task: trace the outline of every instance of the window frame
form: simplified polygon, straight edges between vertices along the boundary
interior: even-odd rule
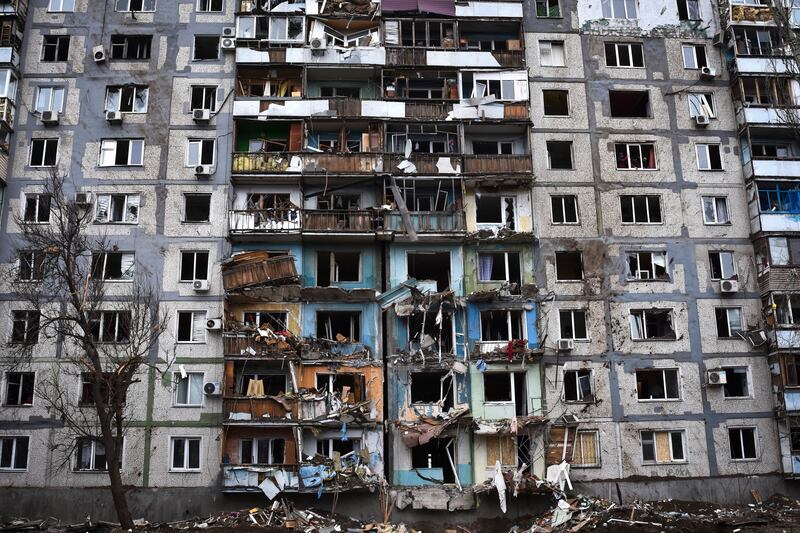
[[[566,68],[566,44],[564,40],[541,39],[537,41],[539,52],[539,66],[543,68]],[[560,46],[562,50],[563,64],[543,64],[542,45],[546,42],[547,53],[550,58],[550,63],[552,63],[553,51],[553,45]]]
[[[58,166],[59,162],[59,149],[60,139],[56,137],[38,137],[36,138],[32,138],[29,147],[29,154],[27,162],[29,167],[34,168],[52,168]],[[34,164],[33,158],[34,156],[34,145],[38,143],[42,143],[42,149],[41,164]],[[47,157],[48,145],[55,142],[55,161],[51,164],[47,164]]]
[[[708,250],[709,258],[709,279],[713,281],[732,280],[738,279],[738,274],[736,261],[735,259],[736,255],[734,251],[726,250]],[[733,271],[730,277],[714,277],[712,254],[718,254],[720,267],[720,274],[724,276],[725,267],[722,258],[722,254],[731,254],[731,263]]]
[[[71,13],[75,11],[75,0],[49,0],[47,10],[48,13]],[[71,9],[65,9],[64,6],[65,2],[71,4]],[[53,7],[55,3],[59,4],[58,8]]]
[[[604,43],[605,63],[606,68],[644,69],[646,69],[647,65],[645,59],[644,48],[643,43],[637,42],[621,42],[612,41]],[[630,64],[626,65],[620,64],[620,48],[627,48],[627,52]],[[642,62],[642,65],[635,65],[634,56],[633,52],[635,47],[638,47]],[[616,64],[609,64],[608,45],[612,45],[614,48],[614,55],[613,59]]]
[[[215,0],[197,0],[195,6],[196,12],[201,13],[224,13],[225,9],[225,0],[219,0],[220,4],[220,10],[210,9],[201,9],[201,3],[206,2],[210,7]]]
[[[203,62],[220,61],[222,58],[221,42],[222,40],[218,34],[193,34],[191,62]],[[206,39],[210,39],[217,38],[217,50],[216,57],[202,58],[196,57],[197,51],[197,38]]]
[[[578,198],[577,194],[550,194],[550,219],[551,225],[577,226],[581,224],[580,218]],[[568,221],[566,216],[567,212],[565,199],[570,198],[573,200],[575,222]],[[560,202],[563,221],[562,222],[556,221],[556,213],[554,208],[557,202]]]
[[[129,283],[133,282],[136,272],[136,256],[135,252],[123,251],[104,251],[100,252],[92,252],[92,266],[91,279],[106,283],[115,283],[120,282],[125,283]],[[108,277],[108,258],[113,255],[120,255],[120,277]],[[97,261],[103,261],[99,278],[96,274]],[[129,259],[130,267],[126,270],[124,268],[126,255]]]
[[[203,465],[202,455],[203,447],[203,437],[194,435],[169,436],[169,472],[192,473],[198,473],[202,471]],[[178,467],[174,466],[176,445],[178,440],[183,441],[183,466]],[[198,441],[198,466],[192,467],[190,463],[190,442]]]
[[[583,261],[583,257],[582,250],[560,250],[554,252],[554,266],[556,277],[556,282],[582,282],[585,278],[585,271]],[[574,254],[578,254],[580,261],[580,267],[581,275],[580,279],[574,278],[563,278],[563,279],[559,277],[558,258],[559,255],[568,254]]]
[[[723,396],[723,400],[744,400],[753,399],[753,385],[751,377],[751,370],[749,365],[729,365],[719,368],[727,373],[730,370],[736,373],[743,373],[736,371],[743,369],[744,377],[746,385],[747,393],[748,394],[736,396],[727,394],[725,384],[722,388]]]
[[[727,429],[729,444],[730,460],[736,462],[747,462],[758,461],[760,457],[759,450],[759,435],[757,426],[728,426]],[[756,454],[752,457],[745,457],[745,446],[743,436],[743,430],[752,431],[753,445],[753,450]],[[731,438],[731,432],[735,431],[739,433],[740,449],[742,456],[741,458],[733,458],[733,442]]]
[[[564,382],[563,391],[561,395],[561,399],[564,403],[575,404],[582,404],[593,403],[596,395],[594,379],[595,376],[592,368],[575,368],[567,369],[563,369],[562,378]],[[570,380],[574,379],[574,385],[578,398],[573,400],[567,398],[567,391],[566,384],[569,374]],[[580,383],[581,377],[580,373],[585,371],[588,372],[588,378],[590,390],[589,394],[589,398],[586,397]]]
[[[71,35],[55,34],[49,34],[47,35],[43,35],[40,57],[40,62],[45,63],[63,63],[69,61],[69,56],[71,40]],[[54,52],[54,59],[45,59],[46,53],[49,48],[53,48]],[[66,47],[66,51],[62,51],[62,47]],[[58,58],[64,56],[63,60]]]
[[[209,281],[210,250],[192,249],[187,250],[180,250],[180,262],[178,270],[178,283],[192,283],[195,281]],[[182,274],[186,254],[191,254],[192,258],[192,265],[193,279],[183,279]],[[197,262],[198,254],[206,254],[206,274],[205,278],[197,278]]]
[[[144,138],[105,138],[100,140],[100,147],[98,161],[98,168],[115,168],[138,167],[144,167],[146,143]],[[120,143],[128,143],[128,154],[127,161],[124,165],[116,163],[117,153]],[[141,154],[141,162],[131,162],[135,151],[132,149],[135,143],[140,143],[139,153]],[[103,164],[106,158],[108,153],[113,154],[114,164]],[[110,143],[114,143],[112,148]]]
[[[38,344],[41,327],[41,312],[29,309],[11,309],[11,322],[12,326],[9,340],[9,344],[32,346]],[[15,339],[14,336],[17,323],[24,323],[24,334],[22,339]]]
[[[679,4],[679,20],[684,21],[693,22],[702,21],[702,11],[701,6],[699,0],[678,0]],[[689,6],[690,2],[694,3],[696,7],[696,18],[692,18],[692,14]],[[687,18],[681,18],[680,12],[681,12],[680,2],[682,2],[685,10],[687,14]]]
[[[190,193],[183,193],[182,215],[181,220],[182,224],[211,224],[212,206],[212,193],[192,192]],[[187,220],[186,207],[186,202],[188,197],[204,197],[208,198],[208,218],[205,220]]]
[[[699,116],[704,116],[710,119],[717,119],[715,95],[713,92],[689,92],[687,95],[687,102],[689,109],[689,118],[695,118]]]
[[[659,170],[659,160],[655,142],[614,142],[614,153],[616,170],[621,171],[651,172]],[[631,166],[633,159],[631,156],[632,148],[635,146],[638,152],[639,160],[643,162],[645,159],[642,149],[645,146],[650,146],[654,155],[655,165],[653,168],[645,167],[637,167]],[[626,154],[628,165],[627,167],[619,167],[620,162],[617,156],[617,146],[624,146]]]
[[[205,382],[205,372],[201,371],[186,371],[186,378],[182,378],[182,372],[173,372],[173,400],[172,407],[181,408],[200,408],[204,406],[205,394],[203,390],[203,386]],[[197,377],[199,375],[200,385],[199,402],[195,403],[191,403],[192,379]],[[186,402],[179,401],[181,384],[186,382]]]
[[[194,339],[194,333],[195,315],[204,316],[202,321],[205,322],[208,320],[208,310],[188,309],[178,309],[175,313],[175,344],[188,344],[192,345],[201,344],[207,344],[207,336],[205,326],[203,329],[203,335],[202,339]],[[180,340],[180,325],[181,315],[185,314],[191,314],[191,319],[190,336],[189,340]]]
[[[594,429],[589,430],[577,430],[575,437],[576,444],[582,435],[590,434],[594,435],[595,456],[597,460],[595,463],[580,463],[575,461],[575,449],[578,447],[573,444],[573,456],[570,462],[570,468],[598,468],[602,466],[601,450],[599,440],[599,431]],[[581,441],[581,450],[583,450],[583,441]]]
[[[662,250],[633,250],[625,252],[627,276],[627,281],[656,281],[658,282],[671,281],[669,269],[669,256],[667,252]],[[664,261],[665,277],[656,277],[656,262],[652,259],[656,254],[663,255]],[[651,270],[648,271],[641,268],[642,264],[641,258],[641,254],[650,254],[650,258]],[[636,273],[631,272],[630,265],[631,255],[636,255],[637,268]],[[641,277],[639,273],[648,272],[652,277]]]
[[[48,193],[24,193],[22,205],[22,221],[26,224],[50,224],[50,216],[52,209],[52,195]],[[28,204],[28,200],[34,198],[35,198],[34,220],[27,220]],[[46,219],[40,220],[43,214],[47,215]],[[47,197],[47,202],[43,204],[42,199]]]
[[[152,13],[156,12],[157,8],[157,0],[142,0],[142,9],[138,10],[131,10],[131,2],[136,0],[115,0],[115,12],[124,13]],[[145,2],[152,1],[152,9],[145,9]],[[126,9],[119,9],[119,5],[126,4]]]
[[[681,375],[680,368],[662,368],[643,368],[635,370],[635,378],[637,383],[636,390],[636,400],[640,403],[667,402],[678,402],[683,401],[681,382]],[[638,386],[638,372],[643,372],[660,373],[661,377],[661,383],[664,394],[664,398],[641,398]],[[677,397],[672,397],[668,396],[667,378],[667,372],[674,372],[677,389]]]
[[[78,437],[76,440],[76,462],[72,472],[81,473],[104,473],[108,471],[108,455],[102,442],[99,437]],[[90,442],[91,446],[90,464],[89,468],[80,468],[80,458],[82,451],[82,444]],[[104,468],[98,468],[96,464],[97,456],[97,449],[98,445],[103,447],[106,459],[106,463]],[[121,469],[124,462],[124,437],[123,439],[123,445],[120,451],[120,456],[119,465]]]
[[[697,168],[699,171],[706,172],[717,172],[724,171],[725,169],[722,146],[722,143],[695,143],[695,152]],[[712,145],[717,147],[720,164],[720,168],[713,168],[711,165],[711,149]],[[701,167],[700,149],[702,149],[705,153],[705,157],[709,164],[708,168]]]
[[[558,325],[559,339],[564,340],[572,340],[576,342],[590,342],[591,340],[589,333],[588,310],[584,308],[565,308],[558,310]],[[570,325],[572,332],[572,337],[562,337],[562,315],[569,312],[570,321]],[[583,326],[586,336],[584,337],[576,337],[575,318],[576,314],[583,314]]]
[[[515,250],[487,250],[482,252],[478,250],[477,254],[479,265],[480,263],[480,254],[502,254],[504,263],[505,274],[505,279],[501,280],[483,279],[481,277],[481,268],[476,269],[478,270],[477,281],[480,283],[500,283],[511,282],[510,277],[510,266],[512,262],[509,256],[516,253],[519,264],[520,274],[520,278],[522,278],[522,252]]]
[[[130,342],[130,312],[122,310],[111,310],[106,309],[102,310],[97,310],[88,318],[93,330],[94,328],[92,324],[96,321],[98,328],[99,336],[93,341],[100,344],[118,344]],[[113,340],[104,340],[103,335],[107,331],[106,322],[111,319],[114,321],[113,328]],[[117,341],[121,333],[125,334],[126,338]],[[127,325],[124,322],[126,314],[128,321]]]
[[[239,439],[237,445],[237,449],[239,460],[239,464],[246,465],[276,465],[285,464],[275,462],[275,441],[283,441],[284,451],[284,463],[286,459],[286,439],[281,437],[247,437]],[[242,461],[243,457],[243,443],[249,441],[251,448],[251,459],[255,459],[255,461],[247,462]],[[267,449],[268,453],[267,461],[262,461],[258,453],[260,441],[268,441]]]
[[[96,196],[93,221],[94,224],[125,225],[138,225],[139,221],[141,205],[141,194],[117,193],[96,193]],[[113,211],[112,207],[115,198],[119,198],[123,197],[122,220],[113,220],[112,215]],[[104,219],[100,219],[100,197],[108,197],[108,205],[106,208],[106,214]],[[127,220],[128,214],[132,212],[132,208],[135,208],[135,220]]]
[[[678,334],[675,321],[675,313],[674,308],[630,308],[628,314],[630,337],[632,341],[662,341],[673,342],[678,339]],[[647,326],[646,315],[653,312],[667,312],[670,319],[670,323],[673,333],[673,337],[652,337],[647,335]],[[632,324],[630,323],[631,317],[635,316],[637,313],[641,313],[641,319],[642,325],[640,337],[634,337]]]
[[[547,155],[547,170],[552,171],[572,171],[576,170],[574,152],[574,142],[569,140],[548,139],[545,143],[545,147]],[[569,167],[555,167],[553,164],[553,157],[550,151],[550,144],[557,145],[569,145]]]
[[[13,408],[17,408],[21,407],[25,408],[34,406],[35,403],[36,371],[6,371],[4,374],[5,389],[3,397],[3,406]],[[18,389],[17,394],[16,403],[9,403],[9,399],[11,395],[9,389],[12,383],[11,378],[12,375],[19,375]],[[25,380],[26,376],[32,376],[30,387],[31,399],[30,403],[23,403],[24,395]]]
[[[535,0],[534,5],[534,10],[536,18],[563,18],[562,12],[560,4],[560,0]],[[558,14],[554,15],[548,13],[553,9],[553,3],[557,9]],[[541,5],[548,14],[540,15],[539,6]]]
[[[733,224],[730,218],[730,210],[727,196],[717,196],[715,195],[709,196],[701,196],[701,209],[703,216],[704,225],[715,226],[728,226]],[[706,202],[707,200],[711,200],[711,206],[713,209],[713,220],[707,219]],[[719,220],[721,210],[719,204],[720,200],[724,207],[724,211],[727,216],[727,220]]]
[[[714,306],[715,316],[715,326],[717,335],[717,339],[724,340],[741,340],[740,336],[735,333],[739,332],[744,333],[746,330],[746,326],[744,322],[744,316],[742,306]],[[728,335],[724,336],[720,334],[717,312],[725,311],[725,325],[727,329]],[[739,330],[734,330],[731,325],[731,312],[733,311],[738,312]]]
[[[664,225],[664,213],[660,194],[619,194],[620,204],[620,220],[622,225]],[[647,216],[647,221],[639,221],[636,217],[636,198],[644,198]],[[651,221],[651,199],[655,198],[658,203],[658,215],[660,220],[656,221]],[[630,212],[633,217],[632,220],[626,221],[624,212],[623,205],[626,200],[630,200]]]
[[[513,320],[512,313],[519,313],[520,317],[520,331],[521,339],[527,339],[527,323],[525,313],[523,309],[487,309],[479,312],[480,334],[479,342],[495,343],[504,342],[511,340],[515,340],[513,334]],[[505,313],[506,317],[506,333],[509,339],[492,340],[484,339],[483,336],[484,329],[483,324],[483,312],[491,312],[496,313]]]
[[[682,43],[681,46],[682,62],[685,70],[699,70],[708,66],[708,55],[706,52],[704,44],[690,43]],[[687,49],[691,49],[691,53],[695,66],[688,66],[686,62],[686,55]],[[705,65],[700,65],[701,61],[697,54],[698,48],[703,49]]]
[[[126,34],[112,34],[110,38],[109,56],[112,61],[149,61],[152,57],[152,35]],[[149,37],[150,39],[147,43],[147,57],[129,57],[133,55],[141,55],[131,53],[132,50],[139,51],[143,43],[141,42],[135,44],[131,43],[131,39],[138,39],[143,40],[144,37]],[[122,50],[121,57],[114,57],[116,50]],[[123,41],[121,42],[113,42],[115,41]]]
[[[185,168],[193,168],[199,165],[209,165],[212,167],[216,167],[216,138],[189,138],[186,145],[185,164]],[[204,155],[204,149],[209,143],[211,146],[211,163],[203,163]],[[197,152],[198,160],[195,164],[190,162],[190,157],[192,150],[192,145],[198,145],[199,147]]]
[[[149,85],[110,85],[106,87],[105,108],[105,112],[113,111],[128,114],[147,114],[149,107]],[[122,106],[124,94],[126,90],[132,90],[133,94],[131,100],[131,110],[122,110]],[[143,103],[143,110],[136,110],[135,101],[140,94],[144,94]],[[110,103],[112,93],[118,93],[118,101],[116,105],[116,109],[112,109]]]
[[[686,430],[682,429],[662,430],[647,429],[639,431],[640,441],[640,448],[642,464],[645,465],[684,464],[689,462],[689,456],[687,447]],[[666,433],[668,436],[670,461],[658,461],[658,454],[656,433]],[[643,437],[646,432],[652,434],[652,444],[655,459],[647,461],[644,457],[644,439]],[[675,459],[672,439],[673,433],[679,433],[681,437],[683,457],[682,459]]]
[[[603,18],[607,19],[624,20],[634,20],[638,19],[638,12],[639,8],[637,0],[625,0],[622,4],[624,13],[620,17],[620,14],[616,12],[616,6],[617,4],[610,0],[601,0],[601,6]],[[635,12],[633,17],[629,15],[628,11],[632,5]],[[608,6],[608,11],[606,10],[606,6]]]
[[[34,111],[40,113],[49,111],[54,112],[59,114],[63,113],[63,108],[66,97],[66,89],[64,86],[56,85],[42,85],[36,87],[36,93],[34,99]],[[45,90],[49,91],[48,104],[46,108],[40,108],[39,105],[42,94]],[[56,110],[54,103],[57,99],[54,98],[59,91],[61,95],[59,103]]]
[[[17,256],[16,273],[17,271],[16,281],[20,282],[31,283],[41,282],[44,278],[44,263],[48,254],[41,250],[34,250],[26,249],[24,250],[18,250]],[[30,273],[28,277],[22,277],[23,264],[27,265],[24,268],[28,269]]]
[[[207,110],[212,113],[216,112],[219,102],[217,102],[217,92],[219,89],[219,85],[191,85],[189,91],[189,100],[190,114],[196,110]],[[194,100],[194,90],[202,91],[202,100],[204,107],[206,100],[212,100],[208,103],[212,103],[213,107],[205,107],[193,108],[191,105]],[[210,96],[206,93],[211,92]]]
[[[9,466],[7,467],[0,466],[0,471],[5,472],[27,472],[30,458],[30,453],[31,437],[28,435],[2,435],[0,438],[0,464],[1,466],[4,458],[3,455],[4,441],[8,440],[12,440],[11,452],[11,456],[9,459]],[[26,440],[25,455],[24,461],[25,466],[21,468],[16,466],[17,462],[18,441],[23,439]]]

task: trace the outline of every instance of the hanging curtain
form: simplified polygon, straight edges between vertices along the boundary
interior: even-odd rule
[[[109,207],[111,198],[110,195],[98,195],[97,199],[95,220],[98,222],[107,222],[108,220]]]
[[[492,254],[479,254],[479,281],[485,281],[490,280],[493,267],[494,257]]]
[[[204,341],[205,339],[206,313],[201,311],[197,312],[193,312],[192,317],[192,341]]]
[[[138,195],[132,195],[127,197],[126,202],[125,221],[127,222],[134,223],[138,221],[139,210],[140,196]]]

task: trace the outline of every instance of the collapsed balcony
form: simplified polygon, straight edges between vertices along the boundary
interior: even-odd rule
[[[226,292],[237,291],[258,286],[291,283],[296,282],[298,278],[293,255],[272,255],[268,252],[261,251],[247,252],[237,254],[222,263],[223,286]]]
[[[384,204],[390,206],[390,211],[385,212],[383,216],[384,230],[406,233],[453,233],[460,234],[466,230],[465,217],[460,196],[460,189],[456,180],[433,180],[409,178],[399,178],[396,183],[386,183],[384,191],[385,199]],[[398,192],[401,197],[395,197]]]
[[[399,124],[391,123],[386,125],[386,139],[387,161],[385,165],[386,171],[398,174],[456,174],[461,171],[458,126],[454,124]]]
[[[478,311],[478,316],[480,328],[480,337],[474,340],[472,352],[474,357],[483,359],[487,361],[506,360],[510,362],[515,360],[533,361],[535,355],[541,354],[540,350],[533,350],[529,344],[525,333],[527,329],[527,311],[523,309],[486,309]]]

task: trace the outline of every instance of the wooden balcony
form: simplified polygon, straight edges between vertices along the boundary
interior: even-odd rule
[[[0,99],[0,125],[9,131],[13,131],[15,112],[15,105],[11,99],[4,97]]]
[[[228,396],[226,390],[226,397],[223,398],[223,416],[225,422],[249,423],[270,422],[270,419],[278,419],[276,421],[285,421],[287,414],[290,414],[292,419],[296,419],[297,409],[293,401],[289,409],[280,402],[274,399],[266,397]],[[231,414],[234,414],[234,419],[231,418]],[[249,419],[245,416],[240,415],[249,415]]]
[[[238,254],[222,265],[223,286],[226,291],[241,289],[252,286],[286,283],[298,277],[293,256],[289,255],[274,257],[270,258],[266,252],[249,252]]]
[[[263,209],[233,210],[229,211],[229,231],[233,234],[266,234],[299,232],[302,220],[301,210],[297,208],[275,208],[273,209]]]
[[[412,162],[416,167],[416,175],[455,174],[454,170],[460,166],[460,156],[451,154],[442,154],[412,153],[408,160]],[[384,164],[385,172],[395,174],[404,174],[403,170],[396,167],[405,159],[402,154],[386,154]],[[450,166],[442,165],[441,170],[438,166],[441,160],[448,160]]]
[[[303,214],[303,231],[320,232],[368,232],[374,230],[374,215],[372,211],[364,210],[305,210]]]
[[[355,98],[334,97],[330,98],[325,98],[329,103],[329,109],[336,112],[336,117],[361,117],[362,115],[361,111],[362,109],[361,99]]]
[[[328,173],[359,174],[381,172],[383,168],[383,155],[376,153],[318,153],[304,152],[300,153],[280,152],[238,152],[233,154],[232,174],[251,174],[296,173]]]
[[[759,289],[761,293],[774,292],[800,292],[800,268],[772,266],[758,274]]]
[[[426,56],[427,50],[423,48],[412,48],[386,47],[386,66],[421,66],[426,65],[427,61]]]
[[[280,360],[297,357],[296,350],[290,346],[286,349],[280,349],[280,343],[273,343],[263,342],[259,334],[255,330],[224,332],[222,336],[223,338],[223,354],[227,357],[245,357],[249,359]]]
[[[526,102],[504,103],[504,119],[509,120],[529,120],[530,115],[529,114],[528,106]]]
[[[500,64],[502,67],[524,67],[524,52],[521,50],[504,50],[502,51],[492,51],[491,53]]]
[[[444,120],[452,109],[455,102],[441,103],[407,101],[405,105],[406,113],[406,118],[423,119],[433,119]]]
[[[464,213],[460,211],[454,212],[409,212],[412,226],[417,233],[456,233],[465,231],[466,226]],[[384,228],[388,230],[400,232],[406,232],[406,230],[403,218],[399,212],[392,212],[384,214]]]
[[[519,155],[464,155],[464,173],[532,173],[532,164],[530,154],[521,154]]]

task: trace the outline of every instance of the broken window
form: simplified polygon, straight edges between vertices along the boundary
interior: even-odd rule
[[[698,169],[701,170],[722,170],[721,145],[717,144],[697,143],[695,146]]]
[[[283,374],[257,373],[247,372],[249,373],[242,374],[238,389],[239,394],[246,396],[278,396],[289,391],[287,383],[287,376]]]
[[[486,464],[490,466],[496,465],[498,461],[502,466],[517,467],[517,448],[514,436],[509,434],[501,435],[488,435],[485,437],[486,441]]]
[[[657,165],[655,148],[653,143],[615,143],[616,163],[617,170],[653,170],[657,169]]]
[[[152,35],[112,35],[110,39],[110,52],[111,59],[120,60],[145,60],[150,59]]]
[[[582,252],[567,251],[555,252],[556,279],[559,281],[579,281],[583,279],[582,256]]]
[[[156,0],[116,0],[115,9],[118,12],[154,12],[156,9]]]
[[[741,308],[735,307],[716,307],[715,312],[717,334],[719,338],[739,338],[737,334],[742,331],[742,327]]]
[[[751,150],[753,158],[786,159],[793,157],[793,146],[786,144],[766,143],[761,142],[751,144]]]
[[[773,293],[770,297],[775,311],[775,320],[778,325],[795,325],[800,324],[800,299],[797,295],[785,294],[777,294]]]
[[[589,402],[593,401],[592,381],[592,373],[591,369],[580,369],[576,370],[564,370],[564,400],[567,402]]]
[[[192,282],[196,280],[208,280],[208,273],[209,251],[181,251],[180,273],[179,280],[182,282]]]
[[[678,8],[679,20],[684,21],[690,21],[701,20],[699,0],[677,0]]]
[[[326,287],[341,282],[358,282],[360,279],[360,252],[335,252],[317,251],[317,285]]]
[[[480,282],[499,281],[504,281],[512,283],[520,283],[521,279],[520,256],[519,252],[480,252],[478,255],[478,278]]]
[[[196,61],[203,60],[215,60],[219,59],[219,43],[220,39],[218,35],[208,36],[195,35],[194,40],[193,55],[192,59]]]
[[[94,311],[89,314],[89,321],[91,328],[91,333],[94,341],[104,343],[117,343],[128,342],[130,338],[130,327],[131,315],[130,311]]]
[[[28,406],[33,405],[35,378],[35,372],[8,372],[6,375],[6,386],[5,405],[10,406]]]
[[[513,154],[513,142],[491,141],[484,141],[472,140],[472,150],[474,155],[509,155]]]
[[[606,66],[613,67],[644,68],[643,48],[642,43],[605,43]]]
[[[655,400],[675,400],[680,399],[679,380],[678,369],[652,369],[648,370],[636,370],[636,377],[637,397],[639,401]]]
[[[324,210],[356,210],[360,209],[361,198],[359,194],[330,194],[319,196],[317,200],[317,209]]]
[[[792,89],[787,80],[782,78],[754,77],[748,76],[740,78],[738,86],[734,86],[735,95],[744,102],[751,104],[771,107],[789,105],[794,105]]]
[[[200,471],[200,464],[201,437],[170,437],[170,453],[171,457],[170,470],[175,471]]]
[[[240,464],[284,464],[285,460],[285,450],[286,444],[284,438],[251,438],[239,440],[239,456]]]
[[[544,67],[563,67],[566,65],[565,56],[565,46],[563,41],[539,40],[539,49],[540,65]]]
[[[631,329],[631,338],[634,340],[672,340],[676,339],[676,333],[673,324],[673,312],[669,309],[631,309],[629,317]]]
[[[82,406],[90,405],[94,405],[94,400],[92,388],[97,375],[92,373],[81,373],[81,391],[78,404]],[[110,404],[112,399],[111,394],[111,381],[114,376],[110,373],[102,373],[99,384],[101,396],[106,403]]]
[[[671,431],[640,431],[640,438],[642,453],[642,458],[644,463],[659,463],[682,462],[687,459],[684,452],[685,446],[685,430],[673,430]]]
[[[748,367],[725,367],[724,370],[726,374],[726,382],[723,386],[723,394],[725,398],[746,398],[750,396],[748,382]]]
[[[542,92],[544,111],[544,116],[569,116],[569,91],[565,90],[543,90]]]
[[[26,470],[28,461],[29,437],[25,436],[4,436],[0,438],[0,470]]]
[[[771,237],[768,239],[769,245],[769,253],[772,265],[779,266],[793,265],[800,264],[800,239],[796,238],[776,237]]]
[[[316,453],[332,459],[338,454],[341,457],[349,453],[358,453],[361,448],[361,439],[348,438],[347,440],[342,440],[339,438],[332,438],[330,439],[318,439],[316,442]]]
[[[190,110],[208,110],[212,112],[216,110],[216,99],[218,88],[217,86],[192,86],[190,97]]]
[[[768,28],[761,25],[748,27],[742,26],[733,26],[733,39],[735,43],[737,55],[770,56],[779,51],[780,47],[781,41],[776,28]]]
[[[201,406],[203,403],[203,389],[205,376],[203,372],[186,372],[185,377],[179,372],[173,373],[174,395],[174,405],[183,407],[194,406]]]
[[[421,281],[427,280],[436,281],[437,285],[437,292],[442,292],[447,290],[450,285],[450,252],[425,252],[418,251],[407,253],[407,267],[408,277]]]
[[[189,223],[209,223],[210,215],[211,194],[184,194],[184,214],[183,221]]]
[[[721,225],[730,224],[730,219],[727,201],[727,197],[721,196],[703,196],[702,199],[704,223],[710,225]]]
[[[98,438],[88,437],[81,437],[77,439],[76,448],[77,457],[76,466],[76,470],[83,471],[103,471],[107,470],[107,458],[105,448],[103,444]]]
[[[197,0],[197,12],[219,12],[223,11],[224,0]]]
[[[443,410],[448,411],[453,405],[454,392],[453,387],[454,384],[451,372],[437,371],[439,372],[413,372],[410,374],[411,404],[441,404]]]
[[[29,165],[32,167],[51,167],[57,165],[58,155],[58,148],[59,140],[56,138],[43,139],[40,138],[36,139],[31,139]]]
[[[611,116],[615,118],[646,118],[650,117],[650,111],[649,92],[632,90],[628,91],[620,90],[609,90],[609,97]]]
[[[357,311],[317,311],[317,337],[326,340],[343,342],[345,341],[356,342],[360,340],[360,313]]]
[[[458,153],[459,147],[457,128],[446,124],[387,124],[387,136],[389,153],[403,154],[409,141],[411,142],[412,151],[416,153]]]
[[[730,444],[731,460],[748,460],[757,459],[757,435],[755,427],[744,427],[740,428],[729,428],[728,431]]]
[[[29,310],[16,310],[12,312],[12,324],[11,343],[20,344],[25,344],[29,345],[38,343],[41,315],[39,311]]]
[[[50,218],[51,195],[47,194],[25,194],[25,199],[23,217],[23,221],[29,223],[48,223]]]
[[[483,372],[484,398],[484,402],[513,403],[515,406],[515,414],[519,416],[527,415],[527,402],[525,372]]]
[[[421,444],[411,449],[411,463],[412,469],[419,470],[423,470],[425,477],[432,477],[438,480],[437,471],[441,469],[441,480],[445,483],[451,484],[455,482],[456,477],[452,465],[457,465],[455,439],[446,438],[434,438],[425,444]]]
[[[263,329],[267,328],[274,332],[288,331],[288,312],[284,311],[253,311],[243,313],[243,325],[247,328],[254,328]]]
[[[630,224],[660,224],[663,222],[659,195],[620,195],[620,201],[622,222]]]
[[[96,223],[121,224],[134,224],[138,223],[140,200],[140,195],[126,194],[98,194],[95,204],[95,216],[94,220]]]
[[[413,20],[386,21],[390,27],[398,28],[397,32],[400,38],[399,43],[404,47],[445,48],[455,48],[457,44],[455,40],[455,23],[451,21],[417,19]],[[390,32],[387,28],[387,34]]]
[[[559,310],[560,339],[588,340],[587,323],[586,310]]]
[[[207,311],[204,310],[200,311],[177,311],[177,323],[176,340],[180,343],[202,343],[206,341],[206,331]]]
[[[572,141],[546,141],[546,146],[548,157],[548,168],[555,170],[560,170],[562,169],[569,170],[573,169],[572,150]]]
[[[800,355],[788,354],[782,355],[782,362],[783,368],[781,373],[783,377],[784,385],[796,387],[800,385]]]
[[[551,219],[553,224],[579,224],[577,195],[553,195],[551,198]]]
[[[111,252],[96,252],[92,254],[92,278],[96,280],[117,281],[132,281],[135,273],[135,253]]]
[[[523,311],[519,310],[491,310],[489,311],[481,311],[480,315],[481,325],[481,341],[507,341],[524,338],[523,319]]]
[[[320,89],[320,96],[326,98],[360,98],[360,93],[361,91],[359,87],[333,86],[322,86]]]
[[[364,375],[352,373],[339,373],[335,374],[323,373],[316,373],[316,386],[317,390],[337,394],[343,403],[351,403],[364,401],[366,392]]]
[[[625,19],[633,19],[637,18],[637,0],[601,0],[602,13],[604,18]]]
[[[38,281],[42,280],[44,272],[44,263],[47,253],[37,250],[18,251],[18,258],[17,281]]]
[[[440,314],[433,310],[426,313],[414,313],[408,319],[409,351],[429,350],[438,353],[452,353],[453,347],[453,337],[452,314],[444,311]]]
[[[705,47],[704,45],[694,44],[682,44],[682,50],[684,69],[700,69],[708,65]]]
[[[734,257],[734,252],[728,251],[709,251],[709,260],[712,280],[720,280],[737,279]]]
[[[667,257],[666,252],[627,252],[628,276],[628,280],[669,280],[669,275],[667,267]]]
[[[41,62],[64,62],[68,60],[70,40],[70,35],[45,35],[43,38],[41,57]]]
[[[573,455],[570,464],[571,467],[591,467],[600,465],[599,432],[592,430],[587,431],[578,431],[576,435],[573,447]]]
[[[704,116],[710,118],[716,118],[713,93],[689,93],[687,97],[689,108],[689,113],[690,117]]]
[[[515,231],[516,205],[516,198],[512,196],[497,196],[484,194],[476,195],[476,221],[479,226],[489,227],[504,226]]]
[[[111,86],[107,87],[105,111],[110,111],[130,113],[146,113],[148,108],[149,90],[147,86],[126,85],[122,86]]]
[[[195,167],[199,165],[209,165],[213,166],[215,162],[215,139],[189,139],[187,142],[186,161],[186,167]]]
[[[101,141],[99,163],[99,167],[128,166],[142,166],[145,146],[143,139],[105,139]]]

